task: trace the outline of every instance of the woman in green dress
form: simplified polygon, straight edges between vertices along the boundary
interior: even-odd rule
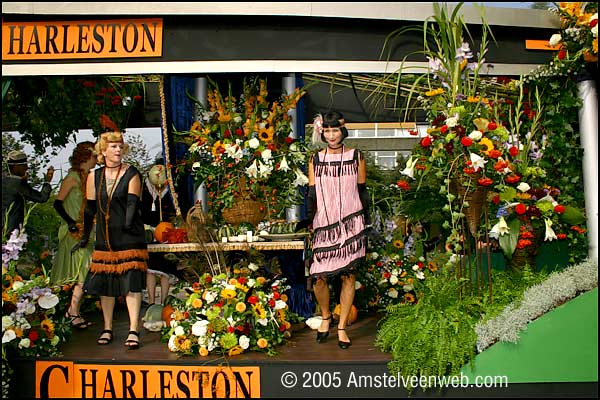
[[[54,203],[54,207],[63,220],[58,232],[58,247],[50,274],[52,284],[69,284],[74,282],[72,298],[69,307],[66,312],[66,316],[70,321],[73,327],[84,329],[90,325],[80,314],[81,301],[83,297],[83,284],[88,272],[93,249],[92,240],[89,245],[71,253],[73,246],[79,242],[83,233],[83,216],[86,204],[85,190],[87,177],[90,170],[97,165],[97,157],[93,142],[88,141],[77,144],[69,160],[71,167],[67,175],[62,182]]]

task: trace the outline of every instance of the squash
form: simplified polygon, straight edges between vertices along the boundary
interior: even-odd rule
[[[161,314],[162,320],[167,324],[167,328],[171,326],[170,323],[172,319],[171,314],[176,311],[172,306],[171,304],[167,304],[162,308],[162,312]]]
[[[159,223],[156,227],[154,231],[154,236],[159,243],[163,243],[166,238],[163,237],[166,230],[175,228],[173,224],[172,223],[163,221]]]
[[[350,311],[348,317],[347,324],[350,325],[356,321],[358,317],[358,311],[357,309],[353,304]],[[340,313],[341,309],[341,305],[337,304],[333,311],[334,319],[339,320]]]

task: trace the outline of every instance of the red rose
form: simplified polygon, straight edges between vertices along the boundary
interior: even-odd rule
[[[557,239],[562,240],[566,239],[567,237],[568,236],[564,233],[558,233],[557,235],[556,233]]]
[[[563,49],[561,49],[558,53],[557,57],[559,60],[563,60],[566,56],[566,51]]]
[[[39,339],[39,335],[37,331],[33,330],[29,333],[28,337],[32,343],[38,340]]]
[[[269,307],[274,308],[276,303],[275,304],[275,300],[271,299],[268,303]]]
[[[244,136],[244,132],[241,128],[237,128],[235,131],[236,135],[240,136]]]
[[[276,292],[273,293],[273,297],[275,300],[279,300],[281,296],[280,293]]]
[[[496,205],[498,205],[500,202],[500,197],[499,195],[495,195],[492,199],[492,202]]]
[[[513,157],[516,157],[519,153],[519,151],[517,147],[516,146],[512,146],[509,150],[509,154]]]
[[[497,124],[494,122],[489,122],[487,128],[489,131],[493,131],[493,130],[497,129]]]
[[[592,28],[596,26],[598,21],[597,19],[594,19],[590,21],[590,28]]]
[[[463,137],[461,140],[461,144],[466,147],[468,147],[472,145],[473,144],[473,140],[471,138],[467,137]]]
[[[515,206],[515,211],[518,215],[522,215],[527,211],[527,207],[524,204],[520,203]]]
[[[142,99],[142,96],[140,95],[136,95],[133,97],[135,101],[138,101]]]
[[[288,145],[292,143],[294,140],[293,138],[288,136],[288,137],[285,138],[285,141]]]
[[[231,326],[230,325],[227,329],[228,334],[229,333],[233,333],[235,332],[235,328]]]
[[[443,125],[440,129],[440,132],[443,134],[447,133],[448,129],[449,129],[447,125]]]
[[[423,138],[420,143],[422,147],[429,147],[431,145],[432,141],[431,137],[427,136]]]
[[[554,211],[559,214],[563,214],[565,211],[565,207],[562,205],[559,204],[554,207]]]
[[[405,180],[400,180],[397,182],[397,186],[401,189],[405,190],[409,190],[410,188],[410,187],[409,183]]]
[[[507,176],[505,179],[507,183],[512,184],[516,183],[520,181],[520,176],[518,175],[509,175],[511,176]]]
[[[257,296],[250,296],[247,301],[248,301],[248,303],[252,305],[256,304],[259,300]]]

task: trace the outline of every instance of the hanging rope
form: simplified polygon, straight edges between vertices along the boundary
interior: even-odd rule
[[[159,82],[159,92],[161,112],[161,128],[163,136],[163,141],[165,152],[165,161],[167,178],[176,214],[179,217],[183,217],[178,202],[178,197],[176,193],[171,170],[170,156],[168,136],[167,125],[166,104],[166,100],[164,88],[164,76],[161,75]]]

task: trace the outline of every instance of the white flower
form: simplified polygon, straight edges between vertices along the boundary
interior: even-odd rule
[[[260,325],[265,326],[267,326],[268,322],[269,321],[265,318],[261,319],[258,319],[257,321]]]
[[[455,127],[458,123],[458,117],[454,116],[456,117],[451,117],[446,119],[445,124],[450,128]]]
[[[517,187],[520,191],[524,193],[530,190],[530,185],[525,182],[521,182]]]
[[[397,276],[398,275],[391,275],[391,276],[389,280],[392,285],[393,285],[397,284],[399,280]]]
[[[18,345],[19,348],[29,348],[31,344],[31,342],[29,338],[25,338],[21,339]]]
[[[257,162],[255,159],[252,164],[248,167],[246,169],[246,174],[247,176],[255,179],[258,178],[258,169]]]
[[[247,286],[250,288],[254,287],[255,283],[256,283],[255,279],[251,278],[247,280]]]
[[[262,158],[265,162],[269,161],[272,157],[272,153],[270,149],[266,149],[260,153]]]
[[[555,46],[559,44],[562,40],[562,38],[560,34],[553,34],[550,39],[549,41],[549,45],[551,46]]]
[[[424,275],[423,271],[420,270],[416,272],[415,275],[419,280],[421,280],[425,279],[425,275]]]
[[[486,162],[487,164],[487,160],[485,160],[480,156],[474,153],[471,153],[470,158],[471,158],[472,166],[476,172],[480,169],[484,168],[485,164]]]
[[[241,347],[245,350],[249,348],[250,340],[247,336],[244,335],[240,336],[240,337],[238,342],[240,346]]]
[[[309,318],[305,321],[306,325],[310,327],[310,328],[314,330],[318,329],[322,321],[322,317],[320,316],[316,316],[318,317],[313,317]]]
[[[14,321],[12,317],[8,315],[6,315],[2,317],[2,331],[4,331],[8,328],[14,325]]]
[[[16,290],[18,290],[25,285],[24,284],[22,281],[15,281],[12,286],[12,290],[18,291]]]
[[[249,269],[254,272],[258,270],[259,268],[260,267],[256,264],[251,262],[248,265],[248,269]]]
[[[194,162],[192,166],[192,172],[195,172],[199,167],[200,169],[201,163],[199,162]]]
[[[414,179],[414,168],[416,164],[418,159],[416,157],[413,162],[413,157],[411,156],[407,162],[406,165],[405,169],[401,171],[401,175],[405,175],[413,179]]]
[[[418,271],[419,270],[419,266],[415,264],[415,265],[412,266],[412,270],[414,271]]]
[[[392,298],[397,298],[398,296],[398,291],[396,289],[392,288],[388,290],[388,296]]]
[[[241,148],[238,144],[226,144],[225,147],[225,152],[229,157],[233,158],[237,161],[239,161],[243,156],[243,152]]]
[[[180,325],[175,328],[174,333],[177,336],[184,336],[185,334],[185,330],[183,326]]]
[[[355,283],[355,290],[360,290],[363,285],[362,284],[360,281],[356,280]]]
[[[210,291],[206,292],[205,293],[204,298],[208,304],[213,303],[217,297],[218,296],[214,293]]]
[[[259,147],[260,145],[260,141],[256,138],[251,138],[247,143],[248,147],[255,149]]]
[[[303,186],[307,184],[308,184],[308,179],[301,170],[300,171],[297,167],[294,171],[296,175],[296,177],[293,183],[293,187]]]
[[[478,130],[474,130],[469,134],[469,138],[470,138],[475,141],[479,141],[482,137],[482,132]]]
[[[277,300],[273,309],[276,310],[283,309],[287,308],[287,303],[282,300]]]
[[[59,299],[57,295],[50,293],[52,294],[47,294],[43,295],[38,298],[38,303],[42,309],[50,309],[54,307],[58,304],[59,300]]]
[[[168,347],[171,352],[176,352],[178,351],[176,346],[175,343],[176,336],[175,335],[171,335],[168,342]]]
[[[25,315],[30,315],[36,312],[36,308],[34,304],[27,302],[23,305],[23,306],[22,310]]]
[[[544,241],[551,241],[555,239],[557,239],[557,237],[555,233],[551,227],[553,223],[552,222],[549,218],[545,218],[545,236]]]
[[[272,167],[271,167],[267,164],[265,164],[260,161],[258,163],[258,171],[260,178],[268,178],[270,175],[272,171]]]
[[[598,34],[598,25],[594,26],[591,30],[592,33],[594,38],[597,38]],[[596,15],[596,20],[597,18],[597,13]]]
[[[16,334],[14,330],[10,329],[5,331],[2,338],[2,344],[7,343],[8,343],[16,338]]]
[[[489,234],[489,236],[495,239],[509,232],[510,230],[504,218],[505,217],[500,217],[499,221],[491,230]]]
[[[286,157],[284,156],[282,160],[279,165],[279,170],[283,171],[287,171],[286,172],[290,170],[290,168],[287,161]]]
[[[205,336],[207,333],[207,327],[209,323],[207,320],[199,320],[201,321],[196,321],[192,326],[191,330],[193,335],[198,336]]]

